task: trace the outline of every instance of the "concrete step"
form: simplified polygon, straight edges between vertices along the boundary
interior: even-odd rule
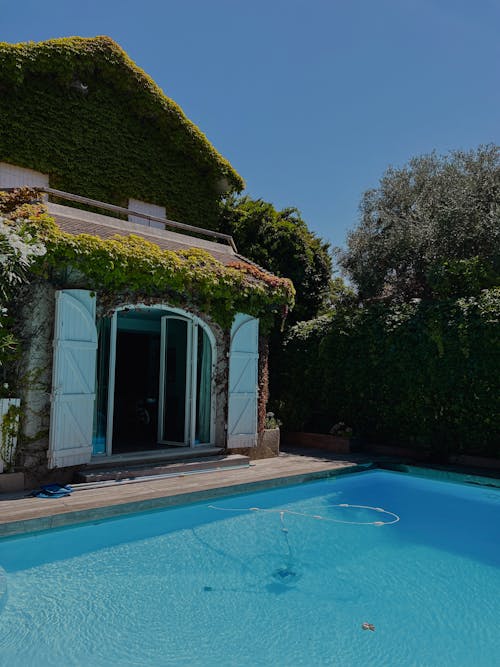
[[[149,464],[170,463],[175,463],[188,460],[196,460],[225,454],[227,451],[220,447],[208,446],[200,446],[195,448],[185,447],[174,447],[144,452],[139,451],[114,454],[110,457],[104,456],[96,456],[92,459],[91,463],[86,466],[84,470],[90,470],[110,468],[116,468],[122,466],[137,466]]]
[[[250,457],[235,454],[204,457],[179,461],[149,461],[139,464],[122,464],[111,467],[90,467],[76,473],[75,479],[76,483],[93,483],[114,480],[130,480],[138,478],[171,475],[177,475],[213,471],[229,468],[249,467]]]

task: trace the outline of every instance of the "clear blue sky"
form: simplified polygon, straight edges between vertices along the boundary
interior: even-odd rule
[[[115,39],[185,112],[246,180],[248,194],[271,201],[278,207],[296,206],[314,231],[337,245],[343,245],[347,230],[356,224],[361,192],[376,185],[387,165],[403,165],[410,157],[436,149],[440,154],[454,148],[472,148],[482,143],[499,142],[500,98],[500,1],[494,0],[32,0],[0,0],[0,40],[14,42],[75,35],[88,36],[106,34]]]

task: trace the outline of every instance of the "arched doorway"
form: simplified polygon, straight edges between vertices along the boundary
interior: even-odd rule
[[[118,309],[111,318],[104,318],[98,323],[99,337],[97,372],[97,396],[94,423],[93,453],[105,455],[152,451],[167,448],[209,445],[214,443],[214,397],[215,338],[206,323],[183,310],[164,306],[143,306],[135,305]]]

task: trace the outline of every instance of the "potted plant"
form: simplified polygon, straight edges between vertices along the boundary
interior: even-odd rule
[[[273,412],[267,412],[265,420],[265,429],[262,435],[262,446],[270,450],[272,455],[279,455],[280,437],[280,429],[281,423],[279,419],[278,420]]]
[[[308,448],[325,450],[333,453],[342,454],[349,453],[351,450],[352,429],[341,421],[330,428],[328,432],[316,431],[305,431],[287,432],[284,436],[284,441],[290,445]]]

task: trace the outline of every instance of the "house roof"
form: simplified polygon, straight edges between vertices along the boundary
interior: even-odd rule
[[[50,202],[47,204],[49,214],[53,217],[56,223],[61,230],[72,235],[87,234],[104,239],[111,239],[117,236],[128,236],[133,234],[153,243],[163,250],[187,250],[195,248],[205,250],[218,261],[227,266],[233,265],[243,269],[247,268],[251,270],[256,267],[265,274],[272,275],[246,258],[240,255],[229,245],[195,237],[180,233],[127,221],[108,216]]]

